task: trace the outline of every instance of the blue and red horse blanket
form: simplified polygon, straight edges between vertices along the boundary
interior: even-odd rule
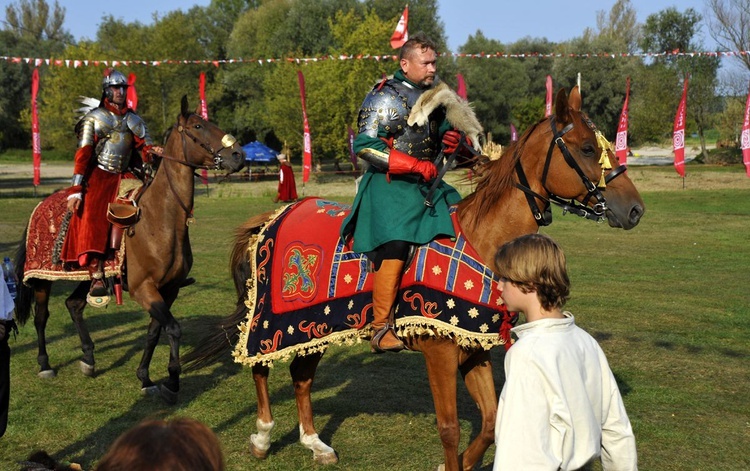
[[[247,318],[239,325],[240,337],[233,354],[237,362],[251,366],[258,363],[269,365],[276,360],[287,360],[291,355],[323,352],[330,344],[353,344],[361,341],[367,332],[363,327],[372,321],[372,277],[367,257],[350,249],[351,244],[339,237],[340,225],[350,211],[351,206],[315,198],[307,198],[297,203],[280,208],[248,243],[248,254],[253,270],[252,278],[247,281]],[[403,277],[396,308],[396,329],[399,336],[437,335],[452,338],[460,347],[489,349],[499,345],[509,345],[509,330],[518,317],[505,309],[498,287],[498,278],[478,256],[463,234],[453,210],[455,238],[444,237],[418,247],[414,257]]]

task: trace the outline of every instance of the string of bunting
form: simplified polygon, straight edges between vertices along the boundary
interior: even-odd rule
[[[397,61],[399,56],[392,54],[381,55],[359,54],[351,55],[323,55],[319,57],[247,59],[242,58],[217,60],[103,60],[73,59],[35,58],[24,57],[0,56],[0,59],[11,63],[23,63],[32,64],[37,67],[44,65],[51,66],[61,66],[74,68],[92,66],[129,66],[134,65],[155,66],[180,64],[185,65],[213,65],[217,67],[228,64],[249,64],[256,63],[260,65],[285,62],[298,64],[336,60],[356,60]],[[750,51],[696,51],[690,52],[671,51],[658,53],[647,52],[639,53],[508,53],[503,52],[470,54],[466,53],[440,53],[441,57],[488,59],[559,58],[648,58],[671,57],[727,57],[750,56]]]

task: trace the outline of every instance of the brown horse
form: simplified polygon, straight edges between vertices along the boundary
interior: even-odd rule
[[[633,184],[612,153],[610,145],[581,110],[581,96],[575,87],[568,98],[563,89],[557,94],[554,114],[533,126],[497,160],[487,162],[481,171],[476,190],[457,205],[456,214],[464,237],[474,248],[485,269],[495,279],[491,266],[497,248],[503,243],[551,222],[550,203],[560,205],[565,210],[593,220],[607,219],[611,227],[630,229],[636,226],[644,213],[644,204]],[[230,348],[229,340],[240,339],[234,353],[235,360],[251,365],[257,393],[258,433],[251,436],[251,451],[256,457],[264,458],[270,446],[270,432],[274,425],[268,390],[269,359],[284,358],[269,354],[288,337],[302,329],[311,336],[312,349],[298,349],[290,367],[297,404],[301,443],[312,451],[315,462],[324,464],[337,463],[337,452],[320,440],[313,423],[311,388],[317,366],[322,357],[326,339],[337,335],[334,317],[343,314],[329,311],[335,300],[300,308],[300,320],[264,339],[257,353],[246,354],[254,337],[277,320],[264,315],[289,296],[288,286],[295,274],[285,270],[283,289],[259,292],[261,285],[275,286],[269,270],[276,261],[265,254],[294,245],[280,235],[284,229],[293,229],[294,208],[307,204],[303,201],[290,207],[287,219],[270,230],[269,220],[281,216],[265,214],[254,217],[239,229],[232,257],[235,284],[238,292],[238,304],[235,313],[220,323],[213,335],[205,339],[183,357],[183,363],[191,369],[202,367],[215,361]],[[433,321],[456,304],[456,295],[438,312],[434,307],[442,293],[416,292],[416,287],[401,285],[398,316],[411,309],[424,312],[421,329],[399,330],[407,347],[424,355],[436,413],[437,427],[444,450],[444,470],[473,469],[493,441],[497,403],[489,347],[468,342],[458,334],[447,334],[452,326],[442,327]],[[460,430],[457,409],[457,374],[459,370],[482,415],[482,430],[460,455],[458,450]],[[289,267],[300,259],[309,266],[313,264],[312,251],[306,253],[303,249],[318,243],[309,241],[312,224],[308,223],[306,232],[296,227],[300,257],[286,259],[275,267]],[[454,267],[429,264],[430,271],[447,273]],[[360,292],[368,290],[365,286],[350,297],[350,305],[361,303]],[[454,308],[450,323],[468,323]],[[341,286],[325,279],[322,285],[334,292]],[[365,317],[347,314],[360,329]],[[321,277],[336,270],[327,265],[325,270],[310,272]],[[489,315],[479,322],[490,324],[500,315]],[[247,291],[257,291],[257,296],[251,301]],[[338,227],[332,223],[328,230],[338,234]],[[357,277],[347,276],[346,283],[357,282]],[[410,270],[415,273],[419,251]],[[261,262],[251,271],[256,255]],[[358,314],[364,313],[372,307],[368,303]],[[483,317],[475,311],[465,317]],[[476,291],[477,283],[470,283],[468,288]],[[310,286],[315,279],[310,277],[304,281]],[[274,318],[285,317],[274,309]],[[395,324],[408,322],[402,317]],[[460,257],[467,253],[462,247]]]
[[[146,346],[137,373],[145,393],[160,393],[168,403],[176,403],[181,369],[179,358],[180,325],[175,319],[170,309],[187,277],[193,261],[189,237],[189,224],[192,220],[195,169],[217,168],[232,172],[239,171],[244,165],[244,153],[236,140],[215,125],[188,111],[187,99],[183,96],[181,112],[168,134],[158,169],[138,200],[141,216],[139,221],[126,232],[124,239],[127,283],[130,295],[150,316]],[[39,377],[54,377],[56,373],[50,365],[46,347],[45,328],[49,316],[48,303],[53,280],[74,279],[82,280],[65,302],[81,339],[83,358],[80,364],[82,372],[89,377],[95,375],[94,346],[83,318],[90,281],[86,272],[78,274],[63,271],[59,265],[49,271],[31,270],[27,264],[38,251],[25,232],[16,257],[16,271],[21,283],[16,301],[16,316],[22,326],[29,319],[32,301],[35,305],[34,322],[38,338],[38,363],[40,367]],[[149,366],[162,329],[168,335],[170,346],[169,377],[159,389],[149,378]],[[29,224],[37,217],[46,217],[47,213],[37,214],[36,210]]]

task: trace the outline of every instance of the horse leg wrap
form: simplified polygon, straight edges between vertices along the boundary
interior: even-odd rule
[[[313,458],[316,463],[321,464],[334,464],[338,462],[338,457],[337,457],[334,449],[324,443],[319,437],[317,433],[311,434],[305,434],[302,424],[299,425],[300,435],[300,442],[307,448],[313,451]]]
[[[256,422],[257,434],[252,434],[250,438],[252,446],[259,453],[255,456],[261,457],[265,457],[265,454],[270,447],[271,437],[271,431],[275,425],[274,421],[267,423],[257,419]]]

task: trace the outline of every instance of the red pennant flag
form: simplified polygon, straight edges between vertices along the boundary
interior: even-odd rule
[[[37,103],[37,99],[39,84],[39,73],[37,68],[35,68],[32,73],[32,95],[31,99],[32,119],[32,138],[33,160],[33,186],[40,186],[41,152],[41,146],[39,125]]]
[[[352,128],[348,124],[347,128],[348,132],[348,144],[350,156],[350,159],[355,170],[358,170],[357,156],[355,154],[353,145],[354,145],[355,134]]]
[[[308,182],[311,169],[312,156],[311,147],[311,137],[308,119],[306,111],[306,97],[304,76],[302,72],[298,70],[298,79],[300,91],[303,116],[304,143],[303,162],[303,183]]]
[[[205,95],[205,73],[201,72],[199,76],[199,94],[200,112],[201,116],[204,120],[208,121],[208,113]],[[206,169],[201,169],[201,178],[202,184],[207,185],[208,183],[208,174]]]
[[[628,125],[628,113],[630,84],[630,79],[628,76],[626,83],[626,96],[621,113],[617,131],[615,147],[615,152],[621,166],[622,165],[626,165],[627,161],[628,147],[627,141]]]
[[[749,178],[750,176],[750,91],[746,101],[746,107],[741,136],[741,146],[743,157],[743,162],[746,168],[746,172]]]
[[[135,85],[136,80],[136,76],[134,73],[130,73],[128,77],[128,86],[126,100],[127,106],[134,111],[136,111],[138,103],[137,91]]]
[[[516,129],[512,122],[510,125],[511,141],[512,142],[514,142],[518,140],[517,130]]]
[[[467,101],[467,90],[465,82],[463,75],[459,73],[457,76],[458,85],[457,86],[457,94],[462,98]]]
[[[205,89],[206,81],[204,72],[201,72],[199,78],[199,90],[200,108],[200,112],[201,116],[204,120],[208,120],[208,113],[207,109],[205,93]]]
[[[674,123],[673,141],[674,155],[674,166],[677,172],[681,177],[685,178],[684,159],[685,133],[686,115],[686,105],[688,86],[688,77],[685,76],[683,92],[675,118]]]
[[[390,40],[391,48],[397,49],[401,47],[408,39],[408,4],[404,10],[400,18],[396,28]]]
[[[546,80],[546,98],[545,113],[545,117],[551,116],[552,112],[552,103],[553,87],[551,75],[547,75]]]

